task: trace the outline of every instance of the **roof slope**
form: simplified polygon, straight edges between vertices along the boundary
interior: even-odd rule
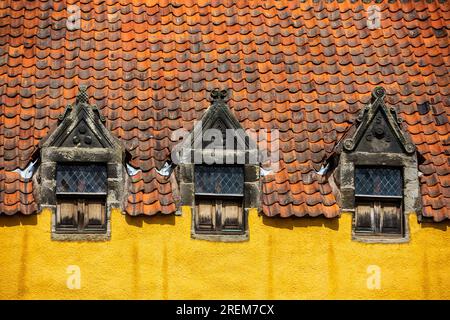
[[[333,1],[316,4],[301,1],[191,0],[183,1],[153,0],[141,1],[121,0],[41,1],[1,1],[0,9],[0,212],[8,214],[35,212],[36,204],[31,193],[32,183],[25,183],[13,170],[26,167],[40,140],[53,130],[66,105],[74,102],[79,85],[87,85],[91,104],[96,104],[106,118],[106,127],[123,142],[133,156],[132,165],[143,170],[135,178],[127,209],[130,214],[172,213],[175,209],[170,181],[156,173],[170,154],[172,132],[181,127],[190,130],[209,105],[207,91],[216,88],[229,88],[231,96],[228,104],[244,128],[277,128],[280,132],[280,171],[264,178],[263,212],[269,216],[338,215],[339,209],[329,184],[315,173],[348,127],[360,108],[369,101],[373,87],[382,85],[387,91],[386,104],[397,108],[413,141],[425,160],[420,166],[424,214],[438,221],[450,217],[449,132],[449,66],[448,27],[450,23],[450,3],[413,1],[377,4],[381,11],[381,29],[367,29],[367,9],[370,4]],[[69,4],[80,6],[81,29],[69,30],[66,24]]]

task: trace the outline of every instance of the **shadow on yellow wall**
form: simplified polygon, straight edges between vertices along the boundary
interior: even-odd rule
[[[446,232],[448,231],[450,224],[450,220],[446,220],[438,223],[434,223],[429,221],[422,222],[420,225],[420,228],[423,229],[427,229],[429,228],[438,230]]]
[[[4,216],[4,217],[0,219],[0,227],[12,227],[28,225],[37,225],[38,219],[37,220],[38,215],[32,214],[34,215],[30,215],[16,214],[18,215],[14,215],[14,217]]]
[[[264,225],[269,227],[289,229],[291,230],[295,228],[321,227],[328,228],[337,231],[339,230],[339,223],[338,218],[330,219],[320,218],[314,218],[306,217],[298,218],[292,217],[288,218],[272,217],[262,216],[262,221]]]
[[[146,224],[155,225],[175,225],[175,216],[173,215],[163,215],[149,216],[143,215],[135,216],[125,215],[125,221],[130,225],[137,227],[143,227],[145,223]]]

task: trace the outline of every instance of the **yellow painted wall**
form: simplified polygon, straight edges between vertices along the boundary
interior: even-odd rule
[[[416,215],[410,215],[411,242],[406,244],[367,244],[351,241],[351,215],[345,214],[339,219],[328,220],[323,218],[273,219],[259,216],[253,211],[250,215],[250,241],[242,243],[219,243],[190,239],[190,215],[159,217],[127,217],[116,211],[112,216],[112,240],[108,242],[56,242],[50,240],[50,213],[46,211],[32,217],[0,216],[0,299],[221,299],[361,299],[365,298],[398,299],[450,299],[450,234],[449,223],[417,225]],[[69,289],[66,283],[69,276],[66,269],[71,265],[79,265],[81,273],[81,289]],[[369,290],[367,286],[367,268],[371,265],[379,266],[381,274],[380,289]]]

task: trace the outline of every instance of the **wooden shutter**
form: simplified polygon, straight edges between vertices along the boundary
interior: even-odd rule
[[[401,205],[401,201],[375,201],[371,202],[361,202],[357,203],[355,214],[355,231],[361,233],[386,234],[402,234],[403,230],[402,212]]]
[[[215,230],[216,220],[216,207],[214,199],[196,199],[197,205],[196,203],[195,221],[196,229],[200,231],[211,231]]]
[[[105,225],[106,217],[105,202],[100,200],[89,200],[85,202],[84,208],[85,224],[88,228],[90,227],[97,228],[101,228]]]
[[[401,205],[397,202],[380,202],[380,232],[384,233],[397,234],[401,234],[402,232]]]
[[[229,199],[196,198],[195,226],[197,231],[211,232],[215,233],[236,231],[240,232],[244,231],[244,221],[242,205],[242,199],[233,200]]]
[[[361,203],[357,204],[355,215],[355,227],[357,232],[375,232],[375,207],[374,203],[366,202]]]
[[[243,218],[242,201],[234,200],[236,201],[230,200],[223,200],[221,204],[221,222],[222,230],[238,230],[242,231],[244,229],[243,222]]]
[[[78,204],[76,200],[63,200],[58,202],[57,206],[56,223],[57,228],[78,228]]]
[[[56,219],[56,228],[62,231],[66,230],[72,232],[77,231],[81,233],[84,229],[94,231],[105,230],[106,224],[106,214],[105,199],[98,199],[80,198],[76,199],[66,198],[58,199]]]

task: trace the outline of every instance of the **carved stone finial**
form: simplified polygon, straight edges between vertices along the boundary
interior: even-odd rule
[[[359,123],[361,123],[364,119],[368,113],[370,109],[370,106],[367,106],[363,108],[358,114],[356,118],[356,122]]]
[[[228,94],[227,90],[223,90],[215,89],[211,92],[211,97],[213,101],[215,101],[222,100],[222,101],[226,98]]]
[[[344,140],[344,147],[345,149],[350,151],[351,150],[352,150],[354,146],[354,142],[352,138],[349,138]]]
[[[406,152],[411,153],[413,153],[415,151],[416,147],[411,143],[407,143],[406,145],[405,143],[405,148]]]
[[[82,103],[88,103],[88,99],[87,88],[85,85],[80,85],[79,90],[79,92],[76,98],[76,102],[77,104]]]
[[[71,112],[73,108],[72,105],[68,105],[65,110],[64,113],[63,113],[58,116],[58,120],[59,122],[63,121],[66,116]]]
[[[383,87],[379,86],[375,88],[372,93],[373,100],[383,98],[385,96],[386,92],[386,91]]]

